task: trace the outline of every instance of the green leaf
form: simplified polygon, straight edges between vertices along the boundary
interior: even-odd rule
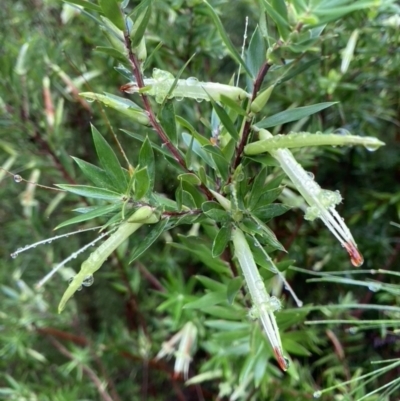
[[[117,27],[122,31],[126,30],[125,29],[125,24],[124,19],[117,0],[99,0],[99,4],[105,16],[106,17]]]
[[[252,79],[256,78],[261,67],[266,60],[266,49],[264,39],[261,34],[258,25],[252,35],[247,53],[246,62],[249,68],[252,73]]]
[[[100,206],[95,208],[87,213],[81,214],[73,218],[69,219],[58,225],[55,229],[56,230],[63,227],[74,224],[94,219],[102,216],[107,215],[121,209],[121,204],[112,204],[110,205]]]
[[[229,281],[227,288],[227,293],[228,303],[232,305],[237,294],[241,288],[243,284],[243,280],[242,277],[235,277]]]
[[[195,174],[191,173],[187,173],[183,174],[178,175],[178,179],[189,183],[192,185],[197,186],[201,184],[201,182],[200,180]]]
[[[159,118],[161,124],[170,141],[177,146],[178,140],[175,117],[174,105],[172,101],[167,101],[161,111]]]
[[[114,189],[114,185],[111,183],[104,170],[96,166],[78,158],[72,157],[79,167],[86,178],[90,180],[96,187],[100,187],[108,189]]]
[[[252,211],[253,216],[254,215],[261,220],[265,222],[269,221],[270,220],[275,217],[279,216],[285,213],[289,210],[291,209],[291,207],[284,204],[270,204],[258,208]]]
[[[224,251],[230,239],[231,232],[231,228],[229,225],[225,225],[221,227],[214,239],[212,247],[212,256],[215,258],[221,255]]]
[[[60,184],[56,184],[56,186],[66,191],[85,197],[90,198],[101,199],[109,201],[120,201],[124,199],[124,195],[113,191],[101,188],[91,186],[79,185]]]
[[[187,147],[189,147],[191,143],[192,139],[193,141],[192,148],[193,152],[199,156],[205,163],[214,169],[216,169],[216,165],[213,159],[207,151],[205,151],[197,139],[185,132],[182,133],[182,138]]]
[[[134,181],[135,190],[134,191],[136,200],[140,200],[148,194],[150,186],[150,179],[148,174],[147,167],[143,168],[135,170]]]
[[[226,302],[226,296],[225,292],[209,292],[200,298],[194,301],[188,303],[183,306],[184,309],[201,309],[210,307],[220,303]]]
[[[323,102],[325,103],[320,103],[309,106],[302,107],[291,109],[286,110],[269,117],[255,124],[259,128],[268,128],[284,124],[289,122],[296,121],[316,113],[338,103],[339,102]]]
[[[219,105],[210,97],[210,101],[222,124],[231,136],[237,141],[239,140],[239,135],[234,124],[224,109]]]
[[[318,57],[303,63],[299,63],[296,67],[293,63],[280,79],[279,77],[279,84],[281,84],[291,79],[305,71],[315,65],[321,62],[321,59],[322,58]]]
[[[154,155],[151,143],[147,136],[141,148],[139,155],[139,166],[143,168],[146,167],[147,169],[147,174],[149,182],[148,185],[148,189],[144,196],[148,196],[153,190],[155,178],[155,164]]]
[[[102,10],[101,7],[89,1],[83,0],[69,0],[67,1],[63,0],[67,3],[76,5],[81,6],[86,9],[92,11],[98,12],[99,14]]]
[[[242,66],[248,75],[252,75],[250,71],[238,52],[235,47],[230,40],[217,14],[212,6],[205,0],[202,1],[208,6],[209,13],[220,35],[222,40],[225,44],[233,59]]]
[[[125,54],[112,47],[104,46],[96,46],[95,50],[102,53],[106,54],[121,62],[126,62],[126,58]]]
[[[229,176],[229,163],[226,159],[222,153],[219,148],[209,145],[207,145],[202,148],[210,154],[211,154],[213,160],[214,160],[216,168],[223,180],[228,180]]]
[[[247,205],[248,208],[251,209],[257,204],[258,200],[263,192],[265,192],[264,188],[268,174],[268,170],[266,168],[262,168],[254,180]]]
[[[171,243],[170,245],[176,248],[183,249],[187,251],[191,254],[196,256],[204,265],[209,267],[212,270],[218,273],[229,274],[231,273],[226,263],[222,261],[218,258],[213,258],[211,252],[211,248],[209,243],[206,244],[201,240],[197,237],[187,237],[180,235],[178,235],[182,244]]]
[[[168,229],[169,218],[165,218],[160,220],[152,229],[150,232],[131,253],[129,263],[131,263],[137,259],[159,238],[162,233]]]
[[[206,201],[208,202],[204,202],[201,206],[203,211],[207,216],[208,217],[216,222],[222,223],[226,223],[232,220],[228,212],[223,209],[218,203],[211,201]]]
[[[253,210],[263,207],[270,204],[275,200],[278,198],[278,197],[282,192],[284,188],[283,186],[279,186],[281,187],[274,188],[270,190],[263,188],[264,192],[260,195],[257,201],[250,209]]]
[[[287,11],[285,3],[283,0],[273,0],[270,2],[266,0],[261,0],[268,15],[273,19],[277,26],[280,35],[282,39],[286,40],[288,38],[291,29],[288,20]]]
[[[247,218],[243,219],[240,224],[240,228],[247,233],[251,235],[257,234],[261,236],[266,242],[274,248],[278,250],[285,251],[284,247],[278,240],[274,232],[259,219],[253,215],[251,219]]]
[[[151,14],[152,9],[151,4],[136,18],[132,32],[130,33],[131,43],[132,48],[134,48],[139,45],[139,44],[143,37],[149,21]]]
[[[221,319],[227,319],[235,321],[240,320],[242,320],[246,318],[246,314],[247,312],[242,308],[235,308],[232,306],[227,307],[225,306],[212,306],[207,308],[202,312]],[[233,333],[235,337],[237,337],[237,333]]]
[[[196,275],[196,279],[202,283],[204,287],[214,292],[220,292],[225,291],[226,286],[220,282],[212,279],[208,277],[200,275]]]
[[[113,184],[115,189],[123,193],[127,190],[127,181],[126,177],[114,152],[111,147],[108,143],[92,124],[92,133],[94,142],[99,160],[109,179]]]

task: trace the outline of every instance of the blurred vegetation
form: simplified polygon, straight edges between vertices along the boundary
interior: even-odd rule
[[[274,133],[346,130],[356,135],[377,137],[387,145],[372,154],[361,147],[317,147],[296,149],[295,155],[323,188],[339,190],[345,200],[338,206],[366,260],[361,268],[352,268],[345,252],[320,222],[308,223],[297,207],[267,222],[288,253],[269,247],[269,251],[304,305],[298,309],[278,278],[264,269],[263,278],[269,278],[268,289],[283,301],[283,308],[276,315],[284,349],[292,361],[286,373],[279,371],[263,332],[246,317],[249,302],[233,277],[238,275],[229,245],[216,259],[210,253],[219,224],[194,218],[163,232],[146,253],[130,264],[133,252],[151,234],[152,226],[146,225],[118,248],[95,275],[95,284],[74,295],[60,315],[56,309],[69,280],[89,254],[80,254],[39,290],[35,285],[56,265],[96,237],[94,231],[86,231],[35,247],[13,259],[9,256],[20,247],[66,232],[106,224],[113,213],[53,232],[54,228],[77,214],[71,210],[104,204],[99,201],[57,190],[56,184],[92,185],[70,155],[98,166],[99,158],[90,129],[93,124],[123,161],[121,148],[130,164],[137,167],[144,138],[161,147],[156,132],[111,108],[79,96],[79,92],[107,93],[131,99],[141,106],[139,95],[125,95],[118,89],[129,81],[117,71],[121,63],[133,74],[128,62],[111,56],[96,8],[108,9],[103,0],[84,10],[57,0],[6,1],[2,5],[0,83],[0,170],[1,221],[0,399],[65,401],[70,400],[311,400],[313,396],[328,400],[398,400],[400,392],[400,286],[399,282],[400,148],[400,7],[393,1],[295,0],[286,2],[289,11],[298,4],[326,5],[326,23],[320,37],[301,52],[283,48],[273,56],[277,61],[266,77],[265,84],[278,83],[261,117],[293,108],[325,102],[339,102],[313,115],[269,129]],[[137,19],[136,7],[153,5],[144,35],[147,51],[145,76],[150,77],[153,67],[178,75],[183,67],[182,77],[195,77],[204,82],[233,83],[239,68],[216,27],[206,3],[194,0],[122,1],[124,13]],[[247,28],[246,50],[256,26],[265,20],[270,37],[279,37],[275,18],[263,8],[268,4],[279,14],[285,1],[210,1],[239,54]],[[210,127],[215,116],[211,102],[174,101],[175,114],[189,121],[204,138],[210,138]],[[173,200],[180,187],[178,164],[155,150],[155,192]],[[197,337],[190,354],[189,384],[174,364],[180,351],[169,360],[155,357],[176,333]],[[281,79],[285,61],[298,60],[301,71],[290,80]],[[221,291],[236,300],[220,304],[203,296]],[[251,180],[260,172],[260,165],[245,159],[246,176]],[[242,69],[239,86],[251,93],[251,82]],[[277,166],[267,160],[268,173],[277,178]],[[354,52],[346,56],[350,40],[355,40]],[[192,165],[198,167],[203,161],[194,158]],[[53,190],[28,184],[33,181]],[[349,6],[342,14],[332,11]]]

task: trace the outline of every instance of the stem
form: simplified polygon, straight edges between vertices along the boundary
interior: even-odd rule
[[[156,117],[152,109],[148,96],[144,93],[139,93],[142,99],[146,110],[148,114],[150,121],[153,127],[156,131],[163,143],[168,149],[182,168],[187,172],[191,172],[187,167],[184,159],[178,150],[170,141],[168,137],[164,131],[162,127],[158,122]],[[139,88],[145,87],[142,75],[140,71],[140,64],[132,50],[131,41],[130,37],[128,32],[124,32],[125,44],[127,51],[128,55],[128,59],[130,63],[133,75],[135,76],[136,81]],[[201,184],[200,187],[203,192],[209,200],[213,199],[212,195],[208,189],[204,184]]]
[[[251,131],[252,119],[246,118],[245,124],[243,128],[241,140],[236,150],[236,154],[232,170],[235,170],[240,163],[242,159],[242,155],[249,136]],[[262,83],[272,64],[270,64],[266,61],[261,67],[255,80],[252,94],[251,98],[250,103],[256,98],[257,94],[261,87]]]

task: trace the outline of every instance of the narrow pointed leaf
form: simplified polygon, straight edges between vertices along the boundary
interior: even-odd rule
[[[85,197],[90,198],[101,199],[109,201],[121,201],[124,197],[124,195],[110,190],[91,186],[79,185],[60,184],[56,184],[56,186],[66,191]]]
[[[108,143],[92,124],[92,132],[93,138],[98,156],[101,164],[107,175],[110,181],[114,184],[114,188],[123,193],[127,190],[127,181],[126,177],[114,152],[111,147]]]
[[[302,107],[291,109],[286,110],[269,117],[255,124],[259,128],[268,128],[294,121],[296,121],[316,113],[329,107],[337,103],[338,102],[323,102],[325,103],[320,103],[309,106]]]

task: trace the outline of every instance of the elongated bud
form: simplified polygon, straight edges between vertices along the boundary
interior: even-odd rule
[[[102,27],[100,24],[100,28],[103,32],[109,41],[113,48],[114,48],[123,54],[126,54],[125,42],[123,32],[118,28],[108,19],[102,16],[101,15],[101,19],[104,25]]]
[[[153,208],[149,206],[142,206],[142,207],[135,211],[134,213],[128,220],[129,223],[153,224],[159,221],[159,216],[158,218]]]
[[[105,106],[110,107],[120,112],[135,121],[141,124],[146,126],[150,126],[150,121],[148,115],[143,110],[130,100],[110,94],[99,94],[91,92],[82,92],[80,96],[91,101],[97,100],[104,104]]]
[[[251,111],[252,112],[256,114],[256,113],[260,112],[267,103],[270,97],[275,86],[276,85],[272,85],[269,87],[256,97],[256,99],[252,102],[250,107]]]
[[[122,223],[120,227],[103,243],[82,263],[80,271],[72,280],[63,295],[58,307],[59,314],[63,310],[67,302],[82,285],[85,280],[95,272],[99,270],[108,257],[128,238],[144,224],[153,224],[159,221],[159,217],[155,213],[154,209],[148,206],[144,206],[135,211],[134,213],[126,222]]]
[[[284,148],[294,148],[312,146],[350,146],[359,145],[364,146],[367,150],[372,151],[386,144],[374,137],[367,137],[352,135],[334,134],[336,133],[329,134],[301,132],[299,133],[292,133],[285,135],[266,136],[268,137],[249,144],[245,146],[244,153],[247,155],[256,155],[262,153]],[[261,138],[265,130],[259,130]]]
[[[215,198],[226,211],[230,212],[231,210],[231,202],[223,196],[218,193],[218,192],[211,190],[210,191],[213,195]]]

